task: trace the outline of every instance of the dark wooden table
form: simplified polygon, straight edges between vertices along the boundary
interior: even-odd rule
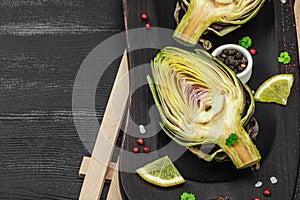
[[[89,121],[92,111],[82,105],[82,111],[74,116],[72,112],[72,92],[75,79],[81,64],[90,51],[105,39],[124,30],[124,24],[122,2],[117,0],[3,0],[0,3],[0,144],[0,199],[78,199],[83,179],[78,179],[78,171],[83,157],[90,154],[93,144],[93,139],[85,141],[85,146],[81,141],[74,123],[74,117]],[[110,90],[120,61],[116,60],[106,71],[104,76],[99,80],[97,94],[95,98],[97,115],[100,125]],[[83,127],[88,133],[92,132],[97,133],[100,126],[88,127]],[[300,184],[299,182],[294,199],[299,199]],[[101,198],[105,200],[105,191]],[[107,190],[107,184],[103,190]]]
[[[74,118],[72,114],[72,97],[73,85],[80,65],[91,50],[105,39],[124,30],[124,24],[122,6],[122,2],[115,0],[91,0],[87,1],[77,0],[1,0],[0,5],[0,144],[0,199],[78,199],[83,179],[78,179],[78,171],[81,163],[82,157],[89,154],[79,137],[74,124]],[[96,110],[100,123],[102,118],[111,87],[120,61],[116,60],[106,71],[104,76],[100,79],[96,99]],[[89,120],[91,111],[83,105],[82,112],[76,115],[84,120]],[[82,127],[89,131],[98,132],[99,125],[92,127]],[[91,149],[94,141],[87,141]]]

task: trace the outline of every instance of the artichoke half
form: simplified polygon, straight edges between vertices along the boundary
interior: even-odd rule
[[[210,31],[220,36],[226,35],[239,27],[253,18],[261,9],[265,1],[266,0],[182,0],[182,2],[177,4],[175,11],[175,17],[178,22],[178,11],[182,10],[186,11],[183,17],[180,21],[173,35],[174,39],[186,45],[190,46],[194,46],[199,40],[202,34],[206,31]]]
[[[254,109],[254,100],[250,89],[247,85],[243,85],[229,68],[206,52],[200,50],[195,53],[173,47],[166,47],[159,52],[151,63],[153,79],[148,75],[149,86],[155,102],[161,117],[161,126],[164,132],[171,138],[179,144],[185,146],[193,153],[207,161],[227,155],[238,169],[249,167],[254,165],[260,161],[261,157],[256,147],[253,143],[246,129],[256,129],[256,121],[253,117]],[[237,143],[230,145],[225,144],[227,139],[233,133],[238,136]],[[212,147],[212,153],[208,153],[204,151],[208,147]],[[250,121],[253,127],[249,127]]]

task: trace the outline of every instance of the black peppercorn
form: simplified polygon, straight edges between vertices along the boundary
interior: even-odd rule
[[[242,53],[237,50],[233,49],[224,49],[221,53],[221,54],[217,56],[217,58],[231,69],[237,74],[242,72],[246,67],[248,63],[247,59],[246,58]]]

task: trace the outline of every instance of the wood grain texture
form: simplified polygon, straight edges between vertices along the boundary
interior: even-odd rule
[[[298,60],[300,60],[300,28],[300,2],[299,0],[295,0],[294,3],[294,7],[295,21],[295,25],[297,33],[298,52]],[[300,168],[299,168],[297,180],[297,183],[295,193],[294,200],[299,200],[300,198]]]
[[[0,165],[1,170],[0,179],[0,199],[78,199],[82,183],[82,180],[77,177],[82,157],[89,154],[79,137],[74,124],[74,118],[80,118],[83,122],[81,126],[87,132],[95,130],[95,136],[99,129],[99,124],[94,127],[87,127],[84,123],[91,119],[91,110],[83,106],[80,111],[73,116],[72,111],[72,91],[77,72],[88,53],[103,40],[123,30],[124,28],[121,1],[95,0],[88,1],[74,0],[66,0],[62,1],[48,0],[41,1],[37,0],[5,0],[0,2],[0,90],[1,94],[0,99],[0,156],[1,160]],[[106,71],[103,77],[99,81],[96,99],[96,111],[100,124],[104,113],[108,98],[119,64],[120,60],[116,60]],[[84,141],[89,144],[91,150],[95,140]],[[100,55],[101,59],[105,59],[108,55]],[[106,193],[100,198],[105,199]],[[106,191],[109,185],[105,185]]]
[[[78,178],[78,171],[81,163],[82,157],[89,154],[80,140],[73,122],[74,117],[89,120],[91,116],[91,111],[83,107],[81,112],[72,117],[72,87],[78,70],[86,55],[99,43],[110,36],[124,29],[121,1],[95,0],[86,1],[78,0],[1,0],[0,5],[0,90],[1,94],[0,99],[0,166],[1,170],[0,179],[0,199],[14,200],[25,199],[77,199],[82,185],[82,180]],[[100,79],[96,100],[97,116],[101,122],[112,85],[119,65],[119,60],[106,71],[105,76]],[[295,199],[300,199],[300,180],[298,176],[298,186],[295,195]],[[92,129],[98,132],[100,126],[86,127],[83,122],[82,126],[88,131]],[[94,140],[89,140],[90,150],[92,149]],[[107,194],[103,194],[101,198],[106,200]],[[299,0],[294,3],[299,6]],[[137,10],[139,15],[143,10]],[[104,186],[108,190],[108,185]]]
[[[300,2],[299,0],[295,0],[294,5],[295,22],[295,25],[297,33],[297,37],[298,45],[300,41]],[[298,46],[298,54],[300,59],[300,52],[299,45]]]
[[[293,73],[295,81],[288,107],[280,107],[275,105],[257,104],[255,115],[260,123],[260,135],[257,144],[263,157],[261,169],[255,173],[242,172],[236,176],[230,176],[232,170],[226,170],[226,174],[216,170],[211,173],[211,169],[217,167],[213,163],[206,168],[202,168],[201,162],[190,159],[193,155],[184,154],[180,159],[174,159],[175,164],[186,178],[187,182],[177,187],[164,189],[156,187],[143,181],[132,171],[121,171],[120,176],[121,186],[124,198],[137,199],[158,198],[162,196],[168,199],[178,198],[182,192],[189,191],[195,193],[198,198],[208,199],[220,196],[227,196],[231,199],[250,199],[261,194],[262,190],[254,188],[253,184],[258,180],[263,180],[267,187],[271,187],[274,199],[296,199],[299,193],[296,182],[298,172],[299,156],[299,113],[293,111],[299,108],[299,69],[296,36],[292,1],[283,4],[278,1],[266,1],[264,8],[265,15],[259,15],[253,20],[233,33],[220,39],[210,35],[205,36],[213,41],[214,48],[223,43],[235,43],[243,36],[248,35],[252,37],[258,54],[254,56],[255,67],[250,86],[254,89],[270,76],[280,73]],[[155,26],[172,28],[172,15],[169,6],[177,1],[146,1],[124,0],[126,26],[128,30],[138,27],[143,27],[145,23],[138,19],[140,14],[144,12],[151,16],[148,21]],[[120,159],[120,165],[122,169],[136,168],[144,165],[152,159],[172,154],[172,152],[163,149],[164,144],[168,144],[169,140],[150,131],[151,138],[146,136],[145,140],[153,152],[149,155],[127,155],[135,143],[136,138],[132,134],[135,130],[134,125],[129,125],[125,137],[123,150]],[[130,113],[133,120],[137,124],[143,124],[147,125],[153,122],[153,118],[149,119],[149,111],[153,103],[148,99],[152,97],[146,87],[134,92]],[[130,53],[130,67],[133,68],[152,59],[155,53],[147,51]],[[280,51],[289,51],[293,61],[288,65],[282,65],[277,62],[277,58]],[[271,175],[277,176],[281,180],[274,187],[266,183]],[[139,82],[145,74],[141,73],[137,76],[132,77],[132,82]],[[130,41],[129,48],[136,45],[134,41]],[[203,170],[213,176],[207,177]],[[238,186],[240,190],[231,190]],[[292,142],[286,138],[293,138]],[[221,181],[216,181],[224,177]]]
[[[117,8],[121,11],[120,3],[116,1],[97,1],[93,0],[88,2],[75,0],[67,0],[63,1],[51,0],[40,1],[30,0],[14,0],[12,1],[2,1],[0,12],[1,19],[0,23],[1,33],[11,35],[25,36],[47,34],[78,34],[96,32],[121,31],[122,15],[116,11]]]

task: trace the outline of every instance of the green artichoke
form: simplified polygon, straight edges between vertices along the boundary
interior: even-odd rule
[[[179,42],[189,46],[194,46],[199,40],[202,35],[205,31],[210,31],[220,36],[226,35],[227,34],[238,28],[243,24],[251,20],[261,9],[265,1],[266,0],[182,0],[182,3],[177,3],[176,9],[174,15],[178,24],[173,36]],[[186,11],[182,19],[179,21],[179,13],[180,9]]]
[[[254,109],[255,104],[251,90],[247,85],[243,85],[229,68],[206,52],[200,50],[195,53],[173,47],[166,47],[159,52],[151,63],[153,79],[148,75],[149,86],[161,117],[161,126],[164,132],[171,138],[179,144],[185,146],[193,153],[199,157],[209,161],[213,159],[222,160],[225,154],[229,157],[238,169],[252,166],[259,162],[261,158],[259,152],[247,131],[256,125],[256,121],[253,117]],[[214,146],[213,152],[207,153],[203,151],[203,146]],[[235,135],[234,143],[228,143],[232,134]]]

